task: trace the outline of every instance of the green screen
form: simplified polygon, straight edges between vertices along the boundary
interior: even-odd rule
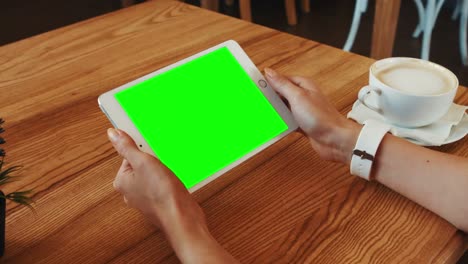
[[[223,47],[115,94],[117,100],[159,159],[177,175],[188,189],[227,166],[288,129],[287,125],[282,119],[228,49]]]

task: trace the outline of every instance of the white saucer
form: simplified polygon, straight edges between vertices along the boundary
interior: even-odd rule
[[[452,104],[452,105],[446,115],[439,120],[427,126],[415,128],[405,128],[390,124],[391,128],[390,132],[394,135],[407,140],[418,145],[425,146],[439,146],[455,142],[461,139],[468,134],[468,116],[466,113],[467,106]],[[366,120],[371,119],[387,123],[384,117],[380,114],[368,108],[357,100],[353,105],[352,109],[348,114],[348,118],[350,118],[361,124]],[[369,96],[369,100],[377,100],[371,96]]]
[[[442,144],[443,145],[449,144],[457,141],[462,139],[467,135],[468,127],[468,115],[465,115],[460,123],[452,128],[452,129],[449,136]],[[407,140],[415,144],[422,146],[436,146],[438,145],[428,144],[425,142],[419,141],[416,139],[408,138],[404,138]]]

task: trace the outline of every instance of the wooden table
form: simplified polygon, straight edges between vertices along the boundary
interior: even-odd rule
[[[26,208],[8,204],[6,263],[173,263],[178,261],[159,230],[151,225],[136,211],[126,207],[121,196],[112,189],[112,182],[121,161],[107,140],[106,129],[111,125],[97,105],[98,95],[122,84],[228,39],[235,39],[241,44],[259,68],[272,67],[283,73],[312,76],[322,87],[326,95],[343,114],[349,111],[359,88],[367,82],[367,71],[373,60],[324,45],[178,2],[154,1],[138,5],[11,44],[0,48],[0,95],[1,115],[5,119],[8,159],[10,163],[24,165],[23,179],[8,185],[5,191],[35,188],[36,216]],[[244,263],[292,262],[335,263],[429,263],[452,263],[463,253],[465,236],[446,221],[377,183],[369,183],[350,175],[347,167],[321,160],[314,152],[305,138],[296,132],[194,194],[205,210],[213,235],[236,257]],[[458,142],[442,147],[441,151],[468,156],[467,138]],[[468,104],[468,91],[461,89],[456,101]]]

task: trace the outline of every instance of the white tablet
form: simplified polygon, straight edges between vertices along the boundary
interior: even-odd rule
[[[133,138],[140,149],[157,157],[174,173],[192,193],[206,184],[264,149],[296,129],[297,125],[287,107],[270,87],[262,75],[236,41],[227,41],[169,66],[144,76],[101,95],[98,100],[100,106],[114,126],[126,132]]]

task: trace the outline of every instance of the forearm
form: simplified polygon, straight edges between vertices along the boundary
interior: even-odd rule
[[[162,219],[162,228],[168,240],[179,259],[182,263],[238,263],[213,237],[209,231],[205,223],[192,219],[188,219],[181,214],[173,211],[174,215]]]
[[[435,151],[418,146],[401,139],[388,134],[383,140],[378,151],[375,164],[373,165],[372,174],[372,178],[437,214],[450,222],[463,231],[468,232],[468,159]]]
[[[421,147],[387,133],[378,149],[371,173],[371,179],[375,180],[390,188],[442,217],[463,231],[468,232],[468,159],[436,151]],[[349,165],[356,140],[362,127],[357,125],[343,137],[343,153],[348,153],[343,161]]]

